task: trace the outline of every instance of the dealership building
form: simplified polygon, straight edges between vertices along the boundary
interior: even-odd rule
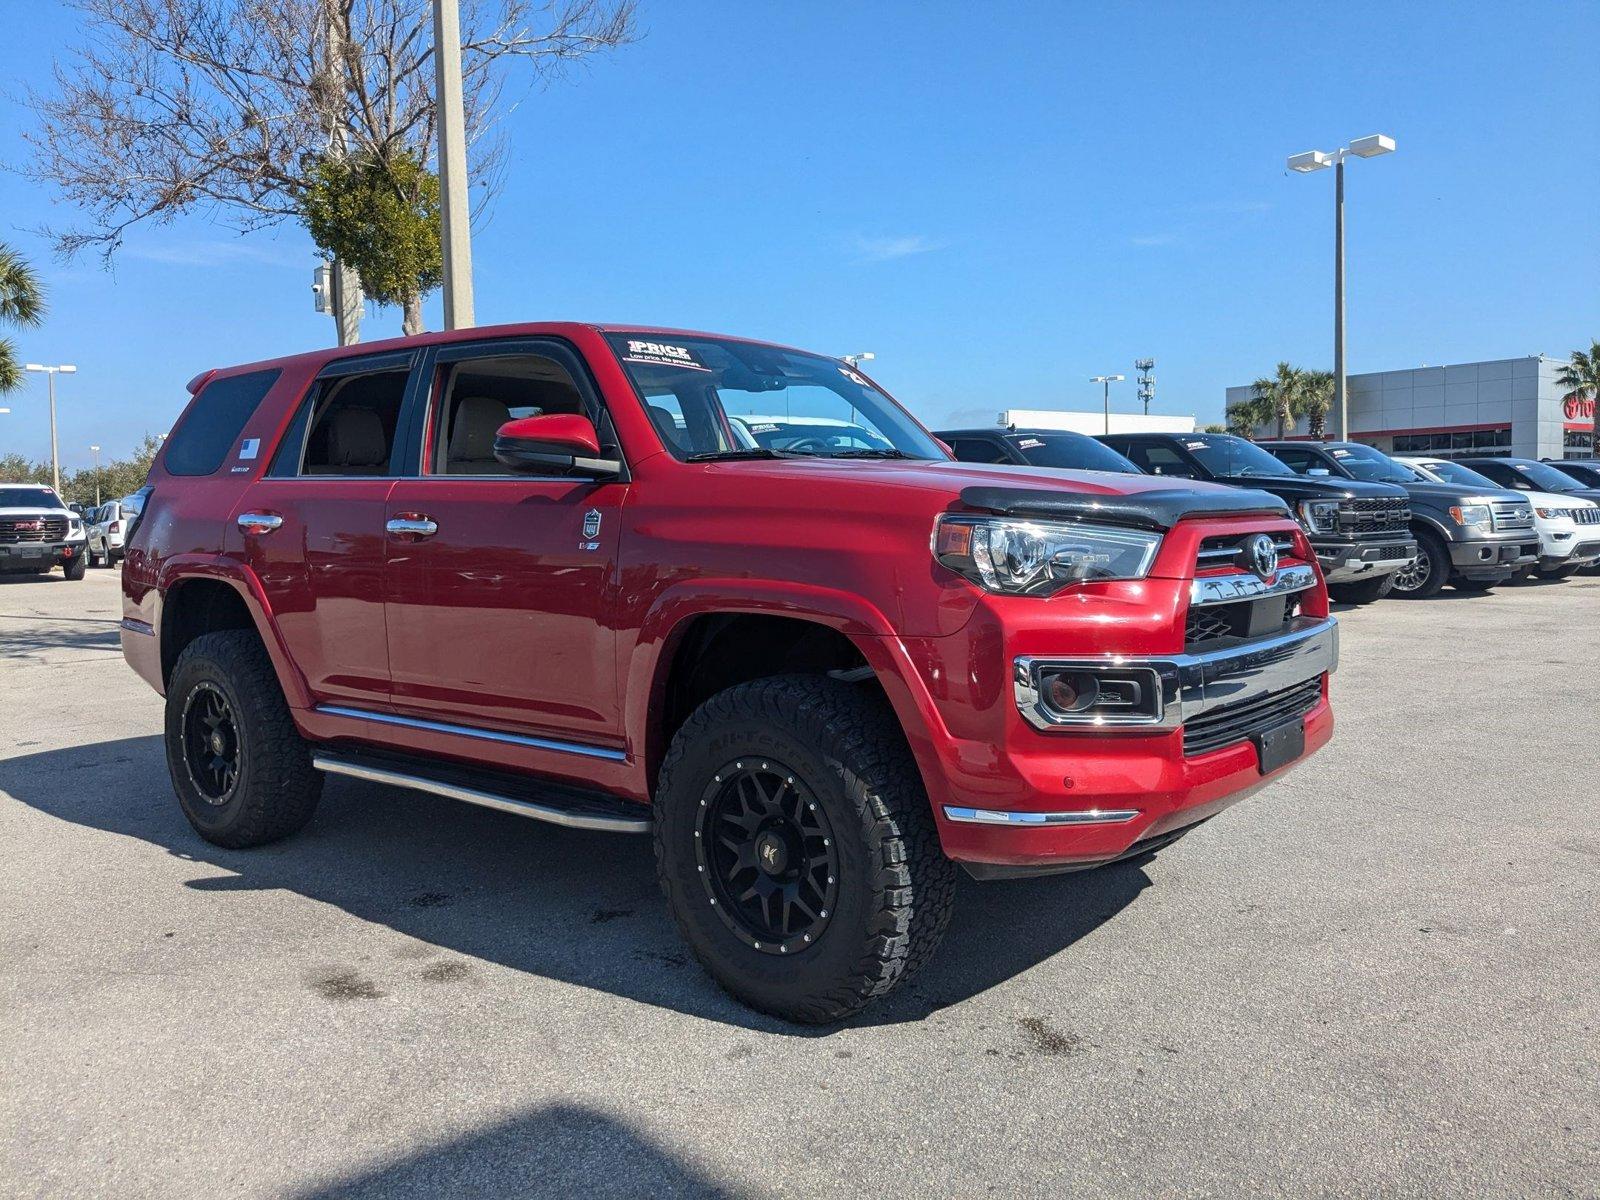
[[[1578,458],[1594,456],[1595,399],[1569,397],[1555,379],[1567,360],[1535,356],[1351,375],[1347,379],[1351,439],[1390,453],[1451,457],[1507,455],[1531,458]],[[1247,400],[1255,394],[1251,385],[1227,388],[1227,405]],[[1334,409],[1326,420],[1330,438],[1338,435],[1339,413]],[[1276,424],[1258,427],[1257,437],[1276,436]],[[1304,418],[1290,432],[1290,436],[1309,436]]]

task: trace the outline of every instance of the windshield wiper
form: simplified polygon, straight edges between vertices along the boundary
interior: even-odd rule
[[[871,458],[894,459],[909,459],[913,457],[895,448],[863,448],[842,451],[825,455],[831,458]]]
[[[817,457],[810,454],[756,447],[758,448],[740,448],[717,451],[701,452],[688,455],[685,461],[693,462],[780,459]]]

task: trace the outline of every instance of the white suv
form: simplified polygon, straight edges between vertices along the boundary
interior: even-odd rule
[[[91,566],[114,566],[123,556],[124,539],[128,522],[128,515],[123,512],[123,501],[113,500],[89,510],[84,516],[88,531],[87,551]]]
[[[1533,506],[1535,527],[1540,543],[1538,563],[1529,569],[1546,579],[1562,579],[1600,560],[1600,507],[1592,501],[1570,495],[1528,491],[1519,493]],[[1438,458],[1394,456],[1397,460],[1415,468],[1431,479],[1443,482],[1495,488],[1502,487],[1464,464]]]

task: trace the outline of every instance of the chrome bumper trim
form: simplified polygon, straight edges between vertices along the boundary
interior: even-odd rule
[[[1126,823],[1138,817],[1141,810],[1085,810],[1054,812],[1041,812],[979,809],[946,805],[944,811],[946,818],[954,822],[1019,827],[1054,826]]]
[[[123,618],[120,622],[120,629],[127,632],[148,636],[154,636],[154,627],[148,623],[132,618]]]
[[[439,733],[618,762],[627,760],[625,751],[546,738],[513,734],[500,731],[434,721],[335,705],[318,705],[314,711],[323,714]]]
[[[1060,659],[1023,656],[1014,660],[1014,699],[1021,715],[1036,728],[1047,731],[1162,732],[1179,728],[1188,720],[1211,709],[1282,691],[1306,680],[1338,668],[1338,624],[1336,618],[1299,617],[1290,632],[1217,651],[1154,657],[1105,656],[1093,659]],[[1085,714],[1062,714],[1043,705],[1038,678],[1043,668],[1144,673],[1151,681],[1157,701],[1153,715],[1108,717]]]
[[[1288,594],[1312,588],[1316,581],[1315,569],[1308,565],[1292,565],[1278,570],[1274,578],[1269,581],[1252,574],[1242,573],[1196,578],[1191,587],[1191,607],[1258,599],[1269,596]]]
[[[407,788],[539,820],[568,828],[621,833],[647,833],[653,827],[650,817],[628,818],[570,811],[492,792],[363,764],[352,763],[331,756],[313,755],[312,765],[319,770],[372,782]]]

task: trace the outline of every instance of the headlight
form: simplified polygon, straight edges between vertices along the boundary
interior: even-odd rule
[[[1147,574],[1162,540],[1159,534],[1106,526],[945,515],[936,522],[932,546],[935,559],[991,591],[1009,594],[1046,595],[1072,583],[1094,580],[1137,579]]]
[[[1535,510],[1539,517],[1546,520],[1557,519],[1565,515],[1565,510],[1553,508],[1544,508],[1542,507]]]
[[[1308,532],[1320,534],[1332,533],[1337,530],[1339,507],[1338,501],[1324,500],[1303,500],[1298,505],[1299,521]]]
[[[1488,505],[1467,505],[1450,507],[1448,511],[1456,523],[1465,526],[1472,526],[1489,525],[1491,521],[1491,513]]]

